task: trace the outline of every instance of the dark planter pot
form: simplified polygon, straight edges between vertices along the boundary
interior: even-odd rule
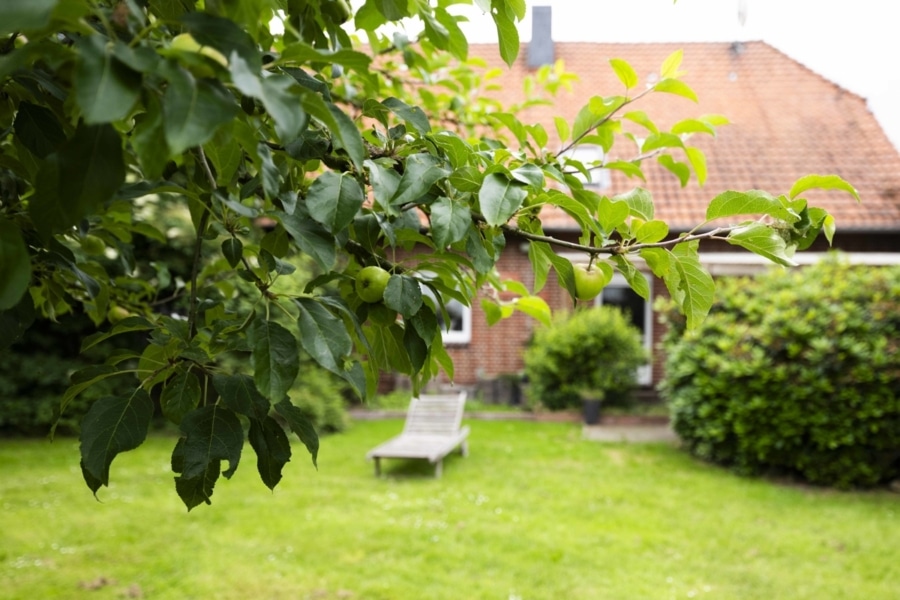
[[[601,400],[583,400],[583,415],[585,424],[590,425],[595,425],[599,423],[601,410]]]

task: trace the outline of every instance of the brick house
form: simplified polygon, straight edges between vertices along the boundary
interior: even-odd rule
[[[633,108],[646,111],[661,128],[683,119],[711,113],[725,114],[732,124],[720,129],[718,137],[691,141],[707,154],[709,175],[703,188],[693,180],[683,189],[673,175],[651,161],[645,162],[647,181],[630,180],[616,171],[600,176],[594,190],[610,196],[640,185],[652,191],[659,218],[668,222],[674,236],[701,223],[709,200],[726,189],[761,189],[774,193],[786,193],[797,178],[810,173],[836,173],[856,186],[863,201],[859,206],[845,193],[809,193],[809,199],[834,214],[838,229],[834,246],[850,254],[851,260],[866,264],[895,264],[900,262],[900,155],[887,138],[863,98],[836,85],[764,42],[667,44],[555,43],[541,37],[537,14],[533,48],[524,47],[517,62],[509,69],[500,61],[496,45],[472,45],[469,53],[502,70],[496,97],[505,104],[524,101],[522,80],[544,61],[563,60],[566,70],[580,76],[570,92],[560,92],[551,106],[535,106],[518,115],[523,123],[543,123],[548,132],[555,132],[553,116],[563,116],[570,122],[589,97],[624,93],[609,64],[611,58],[623,58],[633,66],[643,82],[651,81],[664,59],[677,49],[684,50],[685,79],[700,99],[699,105],[676,95],[659,93],[649,95]],[[455,362],[455,385],[480,391],[487,398],[495,395],[506,375],[522,372],[522,350],[538,323],[518,314],[489,328],[477,304],[470,310],[460,306],[454,328],[444,339]],[[653,349],[653,363],[639,372],[639,381],[648,393],[661,378],[661,358],[657,343],[663,332],[647,304],[622,282],[616,280],[604,292],[602,301],[626,307],[644,332],[646,346]],[[764,259],[724,244],[720,248],[708,242],[701,244],[704,262],[714,276],[744,274],[766,267]],[[497,268],[504,277],[515,278],[530,286],[532,278],[525,247],[511,238]],[[562,212],[543,215],[546,233],[571,240],[578,236],[573,222]],[[540,294],[554,310],[572,308],[570,297],[551,279]],[[824,241],[796,258],[800,261],[816,261],[827,248]],[[664,284],[649,277],[654,297],[666,293]],[[573,253],[572,261],[586,259]]]

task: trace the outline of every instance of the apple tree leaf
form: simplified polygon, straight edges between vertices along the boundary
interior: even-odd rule
[[[343,362],[352,349],[352,341],[342,320],[336,316],[315,299],[302,297],[295,300],[296,305],[299,309],[298,326],[300,334],[300,342],[302,347],[318,364],[329,371],[338,375],[343,376],[344,371]]]
[[[260,394],[252,377],[244,374],[229,375],[223,374],[214,374],[212,378],[213,387],[220,396],[224,405],[236,413],[258,420],[262,419],[269,413],[270,403],[268,399]]]
[[[398,312],[405,318],[410,318],[417,313],[422,306],[423,300],[421,289],[418,282],[415,278],[405,275],[394,274],[390,278],[384,292],[384,302],[387,307]]]
[[[54,232],[62,231],[75,224],[92,210],[110,199],[125,180],[125,165],[120,136],[113,127],[107,124],[99,125],[87,125],[82,123],[78,126],[73,137],[63,144],[57,153],[49,155],[44,162],[38,175],[36,192],[28,205],[32,220],[41,235],[45,237]]]
[[[31,278],[31,262],[27,247],[18,227],[11,220],[0,218],[0,311],[9,309],[17,305],[27,289]]]
[[[754,222],[732,230],[726,239],[730,244],[742,247],[783,266],[794,266],[798,265],[790,258],[785,240],[775,229],[763,223]]]
[[[270,416],[266,416],[262,419],[251,419],[248,437],[250,444],[257,456],[257,469],[264,484],[270,489],[274,489],[281,479],[283,466],[291,459],[291,449],[289,440],[282,426]]]
[[[315,220],[311,218],[305,206],[298,203],[296,209],[292,215],[279,211],[275,213],[284,228],[296,242],[302,252],[313,258],[320,267],[325,271],[331,270],[337,258],[336,244],[334,236]]]
[[[478,196],[481,212],[489,225],[496,226],[506,223],[521,207],[528,194],[526,187],[522,184],[511,180],[501,173],[493,173],[486,176],[479,191]]]
[[[635,240],[638,243],[654,243],[665,239],[669,232],[669,227],[665,222],[658,220],[651,220],[643,223],[638,226],[634,232]]]
[[[286,398],[274,405],[275,410],[280,416],[284,418],[290,428],[300,439],[304,444],[309,452],[314,466],[317,466],[317,459],[319,447],[319,439],[312,420],[303,410],[292,404]]]
[[[612,257],[612,259],[621,274],[625,277],[626,281],[631,288],[636,293],[646,301],[650,300],[650,287],[645,275],[632,264],[625,256],[619,255]]]
[[[184,372],[178,374],[167,382],[160,398],[161,409],[168,420],[176,424],[180,423],[185,414],[194,409],[199,405],[202,393],[200,382],[196,375],[190,372]]]
[[[53,112],[47,108],[28,102],[20,102],[13,125],[16,136],[29,151],[39,158],[44,158],[58,149],[65,140],[65,134],[61,125]]]
[[[445,197],[441,197],[431,205],[430,221],[432,230],[432,236],[437,247],[444,248],[465,238],[467,232],[472,223],[470,209],[465,205]]]
[[[693,328],[698,326],[708,313],[713,303],[715,288],[715,284],[713,279],[700,262],[696,243],[684,243],[676,245],[669,253],[672,266],[678,273],[678,286],[682,295],[681,306],[687,320],[687,328]]]
[[[654,219],[655,209],[651,194],[647,189],[636,187],[628,192],[614,196],[611,201],[624,201],[627,205],[631,216],[650,221]]]
[[[339,174],[329,171],[318,177],[309,188],[306,202],[311,217],[333,234],[343,231],[352,221],[361,207],[365,199],[363,190],[355,179],[349,174]]]
[[[233,119],[238,112],[238,108],[231,95],[219,82],[211,79],[197,79],[186,69],[179,67],[172,67],[165,70],[169,80],[163,100],[164,128],[165,138],[171,154],[180,154],[189,148],[204,144],[212,138],[218,128]]]
[[[146,438],[154,408],[149,396],[142,390],[138,390],[130,397],[104,397],[94,402],[82,421],[80,439],[81,467],[84,478],[89,488],[95,494],[101,486],[108,486],[110,465],[118,454],[136,448],[142,444]]]
[[[16,32],[40,29],[44,27],[49,23],[56,5],[63,0],[30,0],[26,2],[13,1],[0,3],[0,35],[5,35]]]
[[[778,199],[766,192],[759,190],[751,190],[746,192],[726,191],[713,198],[707,209],[706,218],[708,220],[737,216],[760,215],[764,214],[788,222],[795,222],[799,220],[799,215],[789,209]]]
[[[665,78],[667,79],[662,79],[653,86],[655,91],[673,94],[689,99],[696,103],[700,101],[694,91],[689,85],[682,81],[677,79]]]
[[[180,474],[175,479],[176,491],[189,510],[203,502],[209,504],[214,487],[220,474],[230,478],[237,468],[242,452],[244,439],[242,426],[236,414],[221,405],[209,405],[187,413],[183,419],[180,426],[183,436],[176,445],[172,457],[172,467],[174,472]],[[221,460],[229,461],[229,469],[221,473]]]
[[[78,53],[75,74],[75,99],[81,109],[84,120],[87,124],[109,123],[126,117],[140,95],[141,89],[141,75],[124,64],[111,53],[104,38],[98,34],[77,39],[76,46]]]
[[[520,42],[517,28],[512,18],[503,10],[497,10],[492,12],[498,35],[500,53],[501,57],[507,65],[511,67],[515,61],[518,55]]]
[[[297,377],[299,370],[299,356],[296,338],[290,332],[278,323],[258,316],[253,321],[248,331],[248,338],[251,348],[251,363],[255,385],[262,395],[275,401],[279,400],[285,396]]]
[[[450,171],[443,166],[441,159],[431,154],[425,153],[417,153],[406,158],[404,171],[394,195],[390,200],[390,204],[396,207],[400,207],[406,204],[415,203],[431,189],[432,185],[442,178],[448,176]]]
[[[551,326],[551,311],[548,305],[544,299],[538,296],[529,296],[531,295],[518,298],[515,300],[513,305],[515,309],[528,315],[540,322],[547,327]]]
[[[423,110],[417,106],[410,106],[395,97],[390,97],[381,102],[386,107],[398,117],[411,124],[419,134],[425,135],[430,132],[431,126]]]
[[[243,256],[243,244],[238,238],[230,237],[223,241],[221,247],[222,253],[229,265],[233,268],[240,264]]]
[[[617,77],[625,86],[629,90],[635,87],[638,83],[639,79],[637,74],[628,62],[622,59],[618,59],[614,58],[609,61]]]
[[[789,193],[789,197],[793,199],[799,195],[811,189],[840,190],[844,191],[850,194],[859,202],[861,201],[857,190],[850,184],[842,178],[836,175],[807,175],[797,180],[792,187]]]

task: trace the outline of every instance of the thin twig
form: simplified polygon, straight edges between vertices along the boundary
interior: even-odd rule
[[[643,249],[671,247],[681,243],[707,239],[726,239],[721,235],[732,231],[735,227],[720,227],[701,234],[694,234],[654,243],[647,243],[627,245],[619,244],[600,247],[571,242],[550,236],[528,232],[510,225],[502,225],[501,229],[507,232],[534,242],[543,242],[555,246],[589,254],[593,256],[600,254],[618,255],[635,253]]]
[[[192,270],[191,277],[191,286],[189,316],[189,335],[192,339],[197,333],[197,284],[200,268],[200,262],[204,233],[209,221],[210,211],[210,207],[205,206],[197,228],[197,236],[194,249]]]
[[[200,268],[200,261],[204,234],[209,222],[211,207],[205,206],[197,227],[197,237],[194,249],[191,282],[190,303],[188,320],[189,324],[189,334],[192,339],[197,334],[197,284]],[[216,183],[202,147],[198,146],[198,151],[200,162],[213,189],[216,189]]]
[[[576,138],[569,144],[563,147],[556,155],[557,158],[571,149],[579,143],[582,139],[595,130],[609,121],[620,111],[625,107],[635,102],[653,91],[655,87],[651,87],[631,98],[626,98],[624,102],[619,106],[590,127],[583,133]]]
[[[201,165],[213,190],[217,189],[217,183],[203,149],[202,146],[197,146],[198,151]]]

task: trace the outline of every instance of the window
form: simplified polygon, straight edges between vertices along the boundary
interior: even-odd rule
[[[438,323],[442,333],[442,338],[445,345],[456,344],[466,344],[471,341],[472,333],[472,317],[471,308],[454,299],[445,299],[446,312],[449,319],[449,324],[445,322],[444,315],[437,303],[433,292],[427,286],[421,286],[423,295],[427,296],[434,301]]]
[[[629,317],[633,325],[642,333],[644,347],[650,352],[652,348],[652,301],[646,301],[629,287],[624,278],[620,274],[616,274],[613,279],[603,290],[597,301],[598,304],[619,307],[625,315]],[[640,385],[649,385],[652,381],[651,365],[648,364],[638,368],[637,380]]]
[[[470,342],[472,334],[471,327],[471,309],[453,298],[445,303],[450,322],[448,327],[444,322],[443,315],[439,309],[437,313],[438,322],[442,332],[444,344],[461,344]]]
[[[595,191],[609,188],[611,183],[609,170],[596,168],[596,166],[602,163],[604,156],[603,150],[600,146],[590,145],[581,145],[573,148],[566,153],[567,158],[580,161],[588,172],[591,178],[587,178],[580,172],[575,175],[584,184],[587,189],[591,189]]]

